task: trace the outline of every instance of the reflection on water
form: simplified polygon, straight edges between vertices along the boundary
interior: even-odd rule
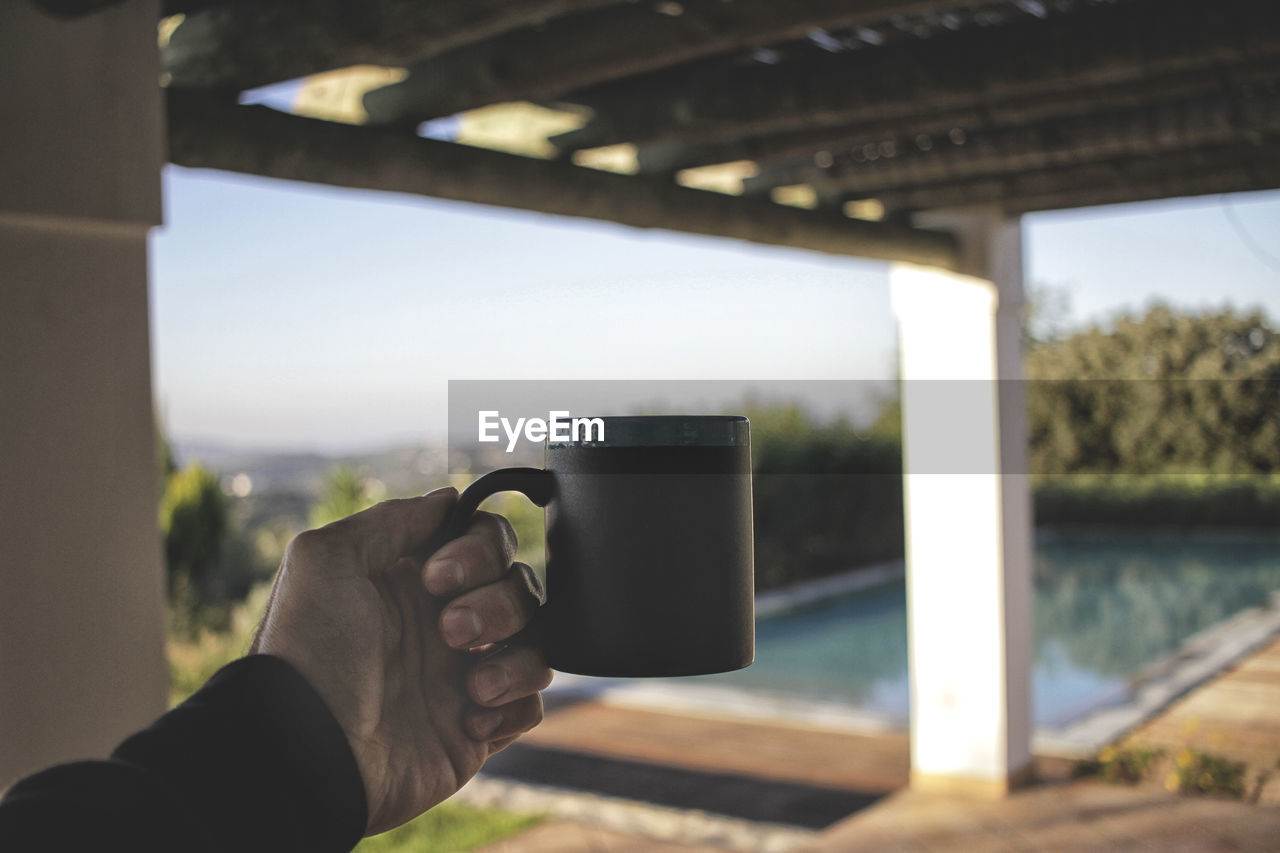
[[[1129,677],[1172,651],[1190,636],[1248,607],[1265,603],[1272,591],[1280,590],[1280,539],[1232,536],[1108,535],[1056,536],[1038,543],[1035,556],[1035,604],[1036,650],[1033,678],[1034,717],[1037,725],[1060,725],[1094,708],[1127,697]],[[753,690],[776,695],[836,701],[905,722],[908,702],[905,585],[899,581],[759,621],[757,628],[757,660],[748,670],[681,681]]]

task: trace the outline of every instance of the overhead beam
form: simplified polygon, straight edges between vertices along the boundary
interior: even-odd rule
[[[1238,144],[1151,157],[1134,157],[1121,160],[1030,172],[997,178],[974,180],[878,194],[876,198],[891,210],[924,210],[996,203],[1010,214],[1230,192],[1253,191],[1280,188],[1280,140],[1270,136],[1257,145]]]
[[[971,134],[990,126],[1014,127],[1105,111],[1148,111],[1171,99],[1231,98],[1240,92],[1280,81],[1280,62],[1273,61],[1217,68],[1211,76],[1199,70],[1146,79],[1126,84],[1084,88],[1050,98],[1035,96],[951,110],[930,110],[896,119],[873,119],[842,125],[691,144],[678,141],[656,142],[637,146],[637,160],[640,174],[670,175],[682,169],[749,159],[764,167],[793,164],[799,160],[812,161],[816,153],[827,152],[820,159],[884,140],[914,140],[917,136],[944,137],[955,127]]]
[[[162,46],[163,70],[170,88],[240,91],[356,64],[407,65],[429,55],[521,27],[622,0],[366,0],[350,3],[327,0],[232,0],[218,4],[195,0],[170,3],[166,11],[191,9]]]
[[[766,169],[743,183],[747,194],[767,192],[774,187],[805,183],[826,194],[837,192],[859,197],[936,184],[1006,175],[1136,156],[1152,156],[1240,142],[1258,144],[1266,138],[1280,135],[1280,94],[1262,96],[1218,95],[1160,105],[1143,111],[1107,112],[1025,126],[983,129],[973,132],[893,138],[831,153],[818,164],[811,159]]]
[[[998,27],[979,28],[804,62],[734,67],[723,65],[655,73],[568,97],[592,107],[598,114],[584,127],[552,139],[564,151],[627,142],[676,141],[687,144],[737,139],[750,136],[918,116],[926,112],[982,109],[1012,100],[1069,98],[1082,89],[1122,85],[1171,74],[1196,72],[1215,74],[1221,68],[1280,57],[1280,3],[1259,4],[1251,0],[1135,0],[1121,4],[1083,8],[1074,13]]]
[[[389,129],[352,126],[288,115],[263,107],[248,107],[187,93],[169,93],[169,161],[182,166],[217,169],[352,188],[399,192],[613,222],[640,228],[656,228],[814,250],[834,254],[919,263],[951,268],[956,262],[956,242],[950,234],[855,220],[678,186],[665,182],[608,173],[556,162],[528,158],[412,136]]]
[[[542,27],[521,29],[435,56],[413,67],[407,79],[365,94],[365,107],[373,123],[429,119],[499,102],[522,100],[552,100],[579,89],[734,50],[802,38],[816,29],[841,28],[881,21],[893,15],[911,15],[964,5],[952,0],[737,0],[684,0],[676,4],[636,3],[558,19]]]

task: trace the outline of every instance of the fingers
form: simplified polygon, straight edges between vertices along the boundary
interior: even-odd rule
[[[492,583],[507,573],[515,554],[517,546],[516,534],[505,518],[485,512],[478,512],[467,533],[445,544],[429,558],[424,569],[424,581],[427,591],[434,595],[446,595]]]
[[[469,697],[478,705],[496,707],[517,699],[531,695],[544,689],[551,683],[552,673],[539,651],[532,648],[522,647],[507,649],[482,660],[474,666],[468,675],[467,688]]]
[[[445,642],[453,648],[466,649],[488,643],[495,643],[509,638],[525,627],[538,606],[538,602],[531,593],[525,578],[529,570],[521,564],[516,564],[499,579],[458,596],[442,612],[440,618],[440,630]]]
[[[507,741],[537,725],[543,719],[543,706],[540,694],[536,693],[496,708],[487,708],[472,710],[465,715],[464,723],[469,736],[480,742],[494,742]]]

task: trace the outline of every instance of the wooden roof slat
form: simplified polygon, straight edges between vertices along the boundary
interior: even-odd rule
[[[1280,146],[1273,137],[1260,144],[1236,144],[1154,156],[1145,156],[952,183],[876,194],[887,210],[920,210],[995,203],[1011,214],[1176,197],[1280,188]]]
[[[831,214],[789,208],[761,201],[684,188],[664,181],[620,175],[412,136],[394,129],[346,125],[284,114],[264,107],[243,107],[229,101],[171,90],[168,102],[170,161],[176,164],[363,189],[392,191],[609,221],[641,228],[660,228],[862,257],[904,260],[947,267],[956,264],[956,240],[949,234],[881,223],[860,222]]]
[[[1234,97],[1218,95],[1157,105],[1147,109],[1103,113],[1025,126],[983,129],[978,133],[957,135],[957,143],[944,134],[870,143],[834,158],[827,169],[808,161],[767,169],[743,182],[745,193],[765,193],[772,187],[806,183],[829,195],[838,192],[862,198],[893,191],[1136,156],[1163,155],[1200,147],[1215,147],[1238,142],[1260,143],[1263,139],[1280,137],[1280,92],[1254,96],[1237,92]]]
[[[945,135],[953,128],[972,130],[988,126],[1016,127],[1101,111],[1147,111],[1170,99],[1233,98],[1235,92],[1280,81],[1280,61],[1220,67],[1211,76],[1198,69],[1124,84],[1082,88],[1050,99],[1036,96],[953,110],[932,110],[902,118],[863,121],[826,128],[809,129],[698,144],[657,142],[636,147],[640,174],[672,174],[678,170],[723,162],[751,160],[764,167],[793,164],[799,160],[812,160],[813,154],[824,151],[833,155],[870,142],[913,139],[919,135]]]
[[[558,16],[619,2],[623,0],[364,0],[348,3],[325,0],[240,0],[218,3],[191,0],[168,4],[166,11],[190,10],[162,47],[163,69],[171,88],[240,91],[356,64],[407,65],[427,56],[524,26],[540,23]]]
[[[693,0],[681,0],[678,15],[663,14],[654,3],[638,3],[558,19],[542,27],[514,31],[440,55],[415,66],[406,80],[367,93],[364,105],[373,123],[425,120],[499,102],[523,100],[552,100],[579,89],[733,50],[800,38],[817,28],[840,28],[880,21],[891,15],[918,14],[965,4],[963,0]]]
[[[568,97],[598,111],[587,126],[551,140],[565,151],[625,142],[640,143],[668,140],[688,144],[905,117],[931,111],[981,109],[1012,99],[1070,98],[1082,88],[1123,85],[1163,75],[1195,71],[1216,73],[1233,65],[1280,57],[1280,3],[1259,3],[1254,0],[1133,0],[1115,5],[1086,8],[1069,15],[990,28],[975,28],[943,36],[813,61],[744,67],[715,66],[655,73]]]

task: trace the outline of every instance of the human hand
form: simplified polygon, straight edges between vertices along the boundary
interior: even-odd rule
[[[551,672],[536,649],[491,647],[524,628],[538,604],[526,581],[527,567],[512,563],[517,537],[502,517],[478,512],[468,532],[441,547],[423,566],[407,555],[422,547],[445,520],[458,495],[451,487],[417,498],[387,501],[324,527],[299,534],[288,547],[251,652],[276,655],[295,667],[321,695],[345,732],[365,784],[369,835],[398,826],[447,798],[478,771],[485,760],[542,720],[541,691],[551,682]]]

